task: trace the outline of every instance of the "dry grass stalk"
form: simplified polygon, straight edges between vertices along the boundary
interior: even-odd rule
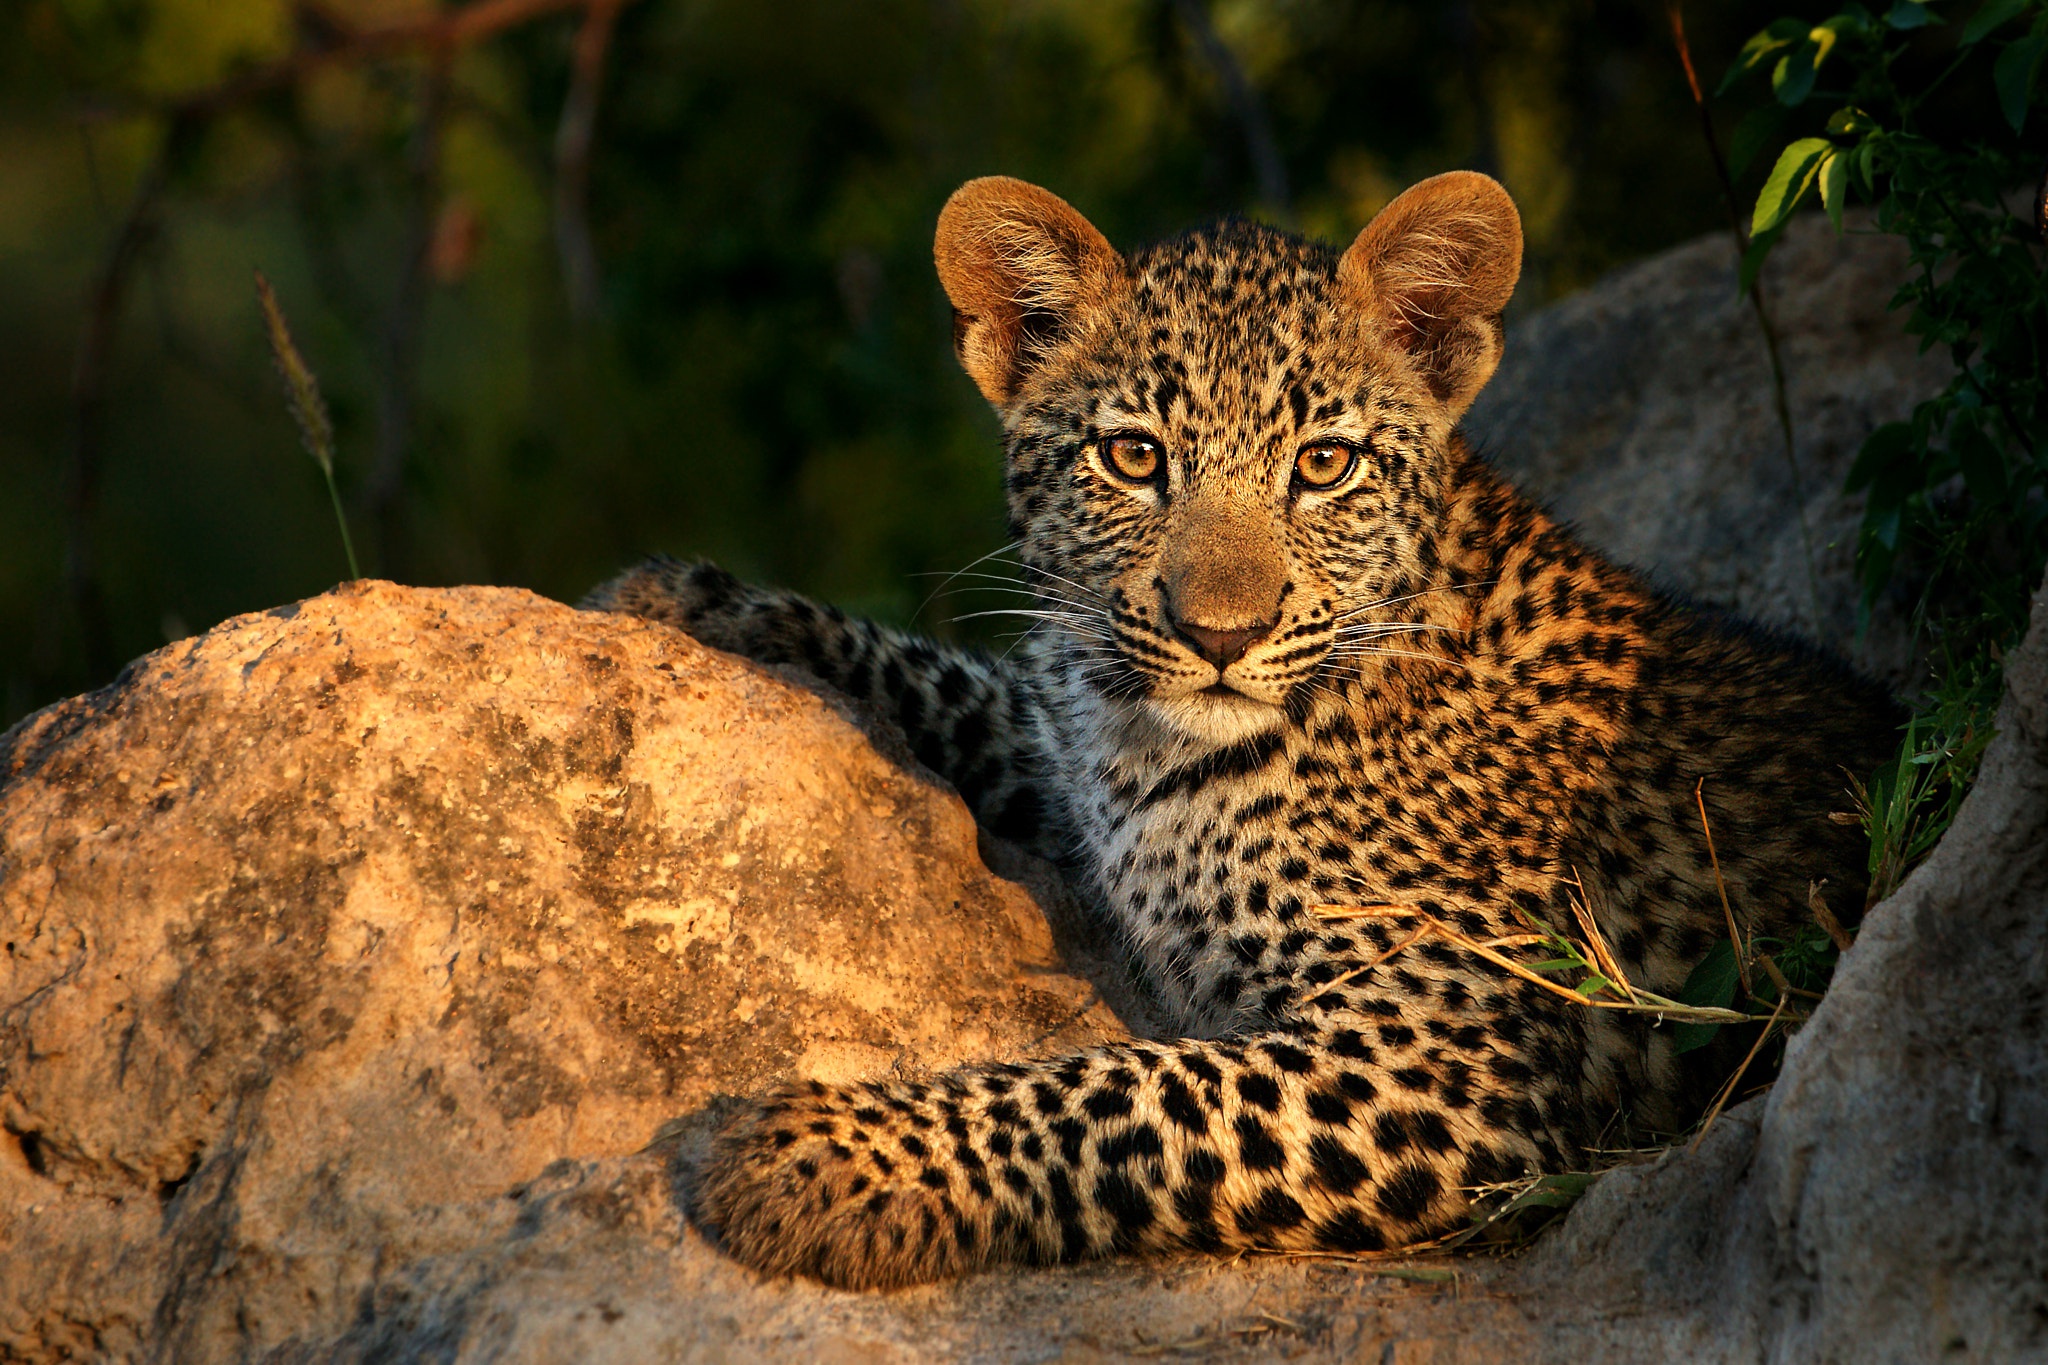
[[[255,284],[275,365],[285,388],[288,405],[307,451],[321,470],[329,491],[352,581],[362,579],[335,479],[335,443],[331,418],[314,373],[294,343],[285,315],[269,281],[260,270],[255,273]]]
[[[1753,996],[1749,952],[1735,919],[1720,868],[1703,797],[1704,776],[1696,784],[1695,794],[1715,880],[1729,932],[1739,978],[1745,997]]]
[[[1815,921],[1829,937],[1839,951],[1847,951],[1853,940],[1851,935],[1832,912],[1822,894],[1825,880],[1810,881],[1807,900],[1808,908]]]
[[[1767,954],[1759,954],[1757,961],[1780,993],[1781,999],[1795,995],[1817,1001],[1822,998],[1820,993],[1793,986],[1785,976],[1775,960]]]
[[[1430,932],[1430,925],[1424,924],[1400,941],[1370,961],[1343,974],[1328,983],[1327,989],[1339,987],[1364,974],[1375,969],[1416,943]]]
[[[1472,1226],[1449,1238],[1452,1248],[1462,1247],[1482,1237],[1509,1251],[1526,1242],[1536,1229],[1513,1223],[1520,1215],[1546,1210],[1556,1214],[1574,1205],[1605,1171],[1628,1162],[1616,1159],[1597,1170],[1537,1173],[1509,1181],[1488,1183],[1466,1188],[1476,1204],[1491,1205],[1482,1216],[1476,1217]]]
[[[1689,1005],[1625,985],[1625,977],[1610,977],[1606,985],[1625,998],[1603,1001],[1561,984],[1504,955],[1497,949],[1558,942],[1561,935],[1536,933],[1506,936],[1484,942],[1471,938],[1414,907],[1388,904],[1349,906],[1324,904],[1310,907],[1312,913],[1325,920],[1380,918],[1411,918],[1421,921],[1413,933],[1377,958],[1332,982],[1333,986],[1370,970],[1426,937],[1434,936],[1465,950],[1550,993],[1584,1007],[1650,1014],[1666,1020],[1700,1023],[1747,1023],[1752,1016],[1725,1008]]]
[[[1583,934],[1594,964],[1601,974],[1617,986],[1632,1003],[1639,998],[1601,931],[1591,910],[1590,898],[1575,868],[1572,874],[1573,884],[1579,889],[1579,895],[1570,901],[1571,908]]]
[[[1421,1253],[1455,1248],[1467,1239],[1474,1230],[1470,1229],[1428,1240],[1379,1251],[1343,1251],[1278,1248],[1257,1248],[1241,1254],[1261,1258],[1276,1258],[1290,1260],[1323,1260],[1361,1263],[1404,1262]],[[1400,1275],[1407,1273],[1407,1268],[1402,1266],[1387,1266],[1372,1273]],[[1411,1278],[1429,1278],[1427,1274],[1417,1273]],[[1451,1277],[1456,1272],[1445,1272]]]
[[[1788,997],[1781,995],[1776,1007],[1744,1060],[1720,1092],[1703,1121],[1688,1150],[1696,1151],[1735,1091],[1743,1077],[1779,1023],[1788,1002]]]

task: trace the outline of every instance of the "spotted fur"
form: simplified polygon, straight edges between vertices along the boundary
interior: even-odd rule
[[[988,827],[1056,855],[1107,912],[1184,1037],[1032,1062],[968,1067],[926,1084],[800,1085],[751,1105],[722,1132],[701,1190],[699,1216],[742,1261],[854,1287],[908,1284],[992,1264],[1171,1249],[1399,1247],[1461,1226],[1475,1185],[1585,1164],[1622,1134],[1675,1133],[1694,1117],[1713,1076],[1653,1021],[1573,1006],[1440,939],[1401,945],[1400,921],[1319,919],[1315,904],[1405,904],[1482,941],[1573,923],[1572,898],[1588,906],[1633,982],[1671,995],[1726,929],[1694,791],[1702,789],[1730,905],[1746,933],[1783,934],[1804,920],[1808,881],[1826,877],[1844,906],[1862,903],[1857,832],[1830,821],[1848,770],[1866,771],[1889,743],[1892,703],[1808,649],[1679,605],[1585,548],[1472,455],[1454,423],[1493,367],[1519,236],[1504,195],[1479,177],[1446,177],[1411,190],[1345,254],[1257,225],[1229,222],[1119,258],[1071,208],[1017,181],[972,182],[942,218],[939,267],[959,312],[962,359],[1004,416],[1012,528],[1038,616],[1007,660],[920,641],[701,566],[657,559],[598,591],[592,604],[671,621],[718,647],[801,668],[896,717],[920,758],[956,783]],[[1295,453],[1320,440],[1357,451],[1352,471],[1327,490],[1300,485]],[[1135,432],[1162,454],[1159,477],[1136,484],[1104,464],[1105,442]]]

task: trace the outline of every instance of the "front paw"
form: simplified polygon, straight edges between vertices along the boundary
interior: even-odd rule
[[[701,1175],[692,1215],[734,1258],[767,1274],[802,1274],[844,1289],[879,1289],[927,1282],[966,1270],[985,1241],[957,1201],[971,1197],[932,1159],[932,1149],[917,1130],[919,1119],[930,1130],[931,1121],[900,1100],[893,1109],[879,1086],[842,1090],[814,1083],[794,1086],[744,1108],[721,1126]]]

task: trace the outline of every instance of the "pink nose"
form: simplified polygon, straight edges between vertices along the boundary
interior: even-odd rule
[[[1251,645],[1264,638],[1274,626],[1274,620],[1239,629],[1217,630],[1174,619],[1172,623],[1174,629],[1200,656],[1221,670],[1242,657]]]

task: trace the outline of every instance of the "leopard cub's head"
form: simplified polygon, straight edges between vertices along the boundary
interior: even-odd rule
[[[960,361],[1005,421],[1011,525],[1041,600],[1043,645],[1078,688],[1190,738],[1228,744],[1280,723],[1287,705],[1331,670],[1357,669],[1368,656],[1345,642],[1363,620],[1396,621],[1395,600],[1419,590],[1433,566],[1453,426],[1494,370],[1501,353],[1500,315],[1520,273],[1521,230],[1514,204],[1494,180],[1470,172],[1425,180],[1395,200],[1342,252],[1258,225],[1230,221],[1123,257],[1074,209],[1049,192],[1007,177],[972,180],[951,197],[940,217],[934,255],[955,312]]]

